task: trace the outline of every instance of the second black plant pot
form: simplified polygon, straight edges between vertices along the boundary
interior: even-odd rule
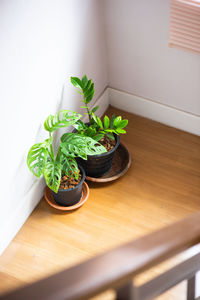
[[[80,166],[79,165],[79,169],[82,176],[82,178],[79,184],[73,188],[65,189],[60,189],[59,188],[58,193],[52,192],[54,199],[59,205],[64,206],[71,206],[77,204],[80,200],[82,196],[82,186],[85,179],[85,173],[84,169]]]
[[[115,152],[117,149],[120,143],[120,137],[117,135],[115,135],[116,144],[114,148],[110,151],[102,154],[96,155],[89,155],[87,156],[87,160],[85,160],[78,158],[78,163],[84,168],[86,175],[86,176],[93,177],[97,178],[102,176],[108,172],[111,168],[112,167],[112,163],[114,156]]]

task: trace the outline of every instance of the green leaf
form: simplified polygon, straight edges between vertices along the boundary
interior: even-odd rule
[[[87,126],[80,120],[78,120],[74,125],[73,123],[73,127],[79,132],[79,131],[87,129]]]
[[[92,111],[91,114],[93,121],[97,124],[98,124],[97,117],[96,115],[95,117],[95,115]]]
[[[76,87],[80,89],[82,89],[82,81],[77,77],[71,77],[70,79],[72,84]]]
[[[122,118],[123,117],[120,116],[116,117],[113,123],[114,128],[115,127],[118,127],[118,124],[121,122]]]
[[[115,119],[115,115],[113,115],[110,121],[110,128],[113,128],[113,124]]]
[[[106,148],[104,147],[96,141],[93,139],[89,137],[84,137],[86,144],[86,148],[85,150],[87,155],[94,155],[101,154],[107,152]]]
[[[97,111],[99,107],[100,106],[95,106],[92,110],[93,113]]]
[[[87,104],[92,100],[95,93],[95,91],[91,91],[93,92],[86,98],[86,104]]]
[[[108,129],[110,124],[110,121],[107,115],[106,117],[105,115],[104,120],[104,128],[107,129]]]
[[[92,137],[95,141],[99,142],[97,141],[100,141],[104,136],[104,134],[98,134]]]
[[[85,91],[84,90],[84,95],[86,103],[88,104],[92,99],[94,95],[95,91],[94,87],[94,83],[92,83],[90,87],[90,88]]]
[[[97,132],[95,127],[91,126],[89,126],[85,131],[85,135],[83,136],[88,136],[93,138],[96,134]]]
[[[111,133],[115,133],[116,129],[107,128],[109,129],[105,129],[104,131],[107,135],[107,132]]]
[[[102,145],[98,143],[93,139],[92,138],[83,136],[79,134],[73,133],[65,133],[61,138],[61,152],[67,156],[74,157],[80,157],[86,160],[87,159],[87,155],[93,155],[100,154],[106,152],[106,150]]]
[[[121,134],[125,134],[126,132],[124,129],[118,128],[116,129],[116,133]]]
[[[125,119],[121,121],[118,125],[119,128],[125,128],[127,126],[128,122],[128,121],[129,120]]]
[[[44,127],[47,131],[52,132],[58,129],[59,128],[61,128],[73,125],[75,123],[80,119],[82,115],[77,113],[73,111],[67,110],[61,110],[59,113],[54,116],[55,115],[49,115],[45,121],[44,123]]]
[[[114,135],[111,133],[107,133],[106,136],[112,140],[115,140]]]
[[[42,143],[40,144],[42,144],[44,148],[48,148],[52,143],[53,141],[53,137],[52,136],[47,139]]]
[[[76,160],[70,157],[67,157],[63,154],[61,154],[60,158],[60,162],[62,166],[62,171],[63,175],[67,175],[72,178],[78,179],[79,175],[79,170]]]
[[[54,161],[50,161],[46,163],[44,168],[43,173],[47,186],[52,190],[57,193],[60,186],[61,174],[61,166],[60,162]]]
[[[27,163],[28,167],[33,174],[37,177],[39,177],[42,175],[44,167],[47,161],[48,156],[48,152],[47,148],[52,142],[52,136],[51,138],[46,140],[42,143],[38,143],[32,146],[29,151],[28,154],[27,159]]]
[[[88,80],[87,76],[85,74],[82,79],[82,87],[85,88],[87,84]]]
[[[79,94],[84,95],[83,92],[79,91],[77,91]],[[84,101],[83,100],[83,102],[84,102]]]
[[[87,156],[84,148],[86,146],[84,141],[83,140],[83,136],[76,133],[65,133],[61,138],[61,143],[60,145],[62,153],[68,157],[81,157],[81,158],[86,160],[87,158]]]
[[[101,129],[103,129],[103,125],[101,119],[98,117],[96,117],[97,121],[97,123]]]
[[[91,79],[89,80],[88,81],[86,86],[83,90],[85,95],[86,96],[85,92],[86,94],[88,90],[89,91],[92,84],[92,80]]]

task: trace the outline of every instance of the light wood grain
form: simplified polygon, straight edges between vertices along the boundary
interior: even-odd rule
[[[69,213],[59,212],[50,207],[43,199],[4,253],[0,258],[0,290],[4,291],[21,284],[30,282],[68,267],[113,247],[136,238],[180,219],[200,209],[200,138],[195,136],[150,120],[124,112],[114,108],[109,108],[108,115],[115,113],[129,119],[129,124],[127,130],[127,135],[121,136],[121,140],[128,148],[134,161],[127,173],[118,180],[108,184],[89,183],[90,195],[86,203],[79,210]],[[185,289],[181,286],[160,299],[184,299],[181,291]],[[164,266],[152,271],[157,274]],[[17,280],[11,280],[7,281],[8,276]]]

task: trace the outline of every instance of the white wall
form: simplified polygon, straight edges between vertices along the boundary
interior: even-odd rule
[[[200,57],[197,55],[170,48],[168,46],[169,18],[169,0],[104,0],[108,58],[108,62],[109,86],[139,96],[194,114],[200,115]]]
[[[32,176],[26,165],[26,157],[28,149],[36,142],[47,136],[42,126],[45,119],[50,113],[54,114],[59,108],[79,110],[79,95],[71,85],[69,80],[70,76],[83,76],[85,73],[95,81],[96,93],[95,100],[102,92],[107,84],[106,64],[104,40],[104,32],[101,19],[101,1],[95,0],[0,0],[0,72],[1,144],[1,185],[0,234],[0,253],[23,223],[39,200],[43,192],[44,185]]]
[[[103,0],[0,0],[0,65],[1,151],[1,171],[0,248],[0,252],[4,249],[26,219],[43,194],[44,182],[36,179],[29,171],[26,165],[26,157],[28,149],[36,142],[46,137],[43,127],[44,120],[50,113],[54,113],[60,108],[79,110],[79,95],[71,85],[69,80],[70,76],[81,76],[85,73],[95,81],[96,93],[94,101],[98,98],[108,83],[107,72],[108,68],[109,85],[114,88],[146,98],[196,115],[200,115],[200,56],[168,48],[169,0]]]

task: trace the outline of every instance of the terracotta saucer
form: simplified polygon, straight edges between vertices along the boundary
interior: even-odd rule
[[[86,176],[86,180],[94,182],[109,182],[115,180],[119,178],[125,174],[129,168],[131,164],[131,157],[129,152],[127,148],[121,142],[117,149],[114,156],[111,169],[106,174],[102,176],[97,178],[93,177]]]
[[[86,182],[84,182],[83,185],[82,196],[79,202],[72,206],[62,206],[56,203],[52,194],[51,190],[47,187],[45,189],[44,195],[46,200],[48,204],[56,209],[63,211],[67,211],[74,210],[78,208],[83,205],[86,201],[89,195],[89,188]]]

